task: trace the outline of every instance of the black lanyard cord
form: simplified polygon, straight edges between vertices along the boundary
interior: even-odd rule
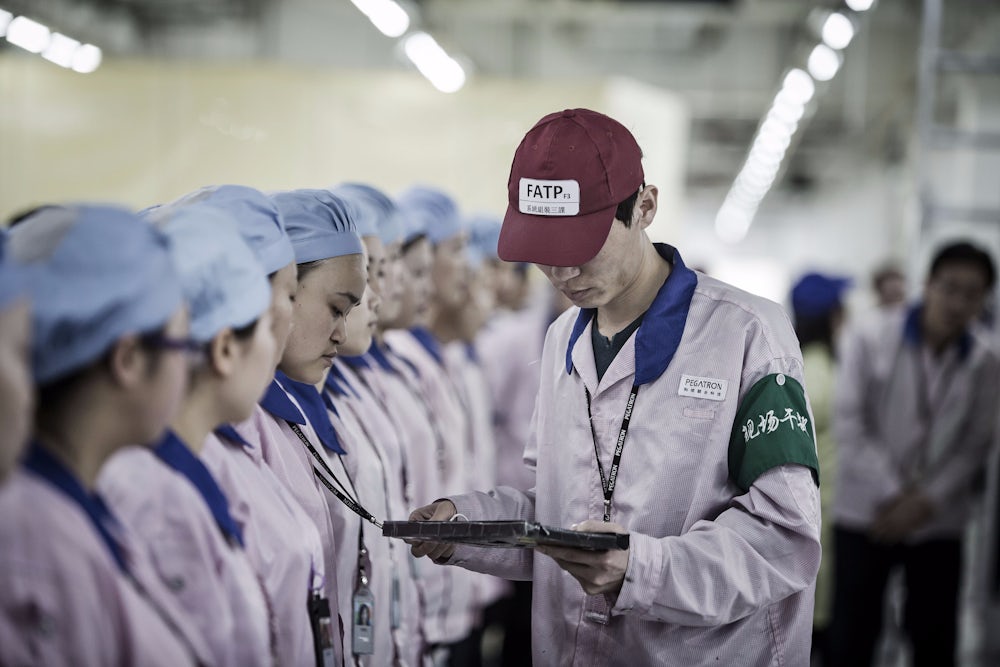
[[[604,522],[611,522],[611,507],[613,494],[615,489],[623,450],[627,435],[634,406],[639,390],[639,385],[634,385],[630,393],[623,418],[615,449],[609,474],[606,476],[601,462],[600,449],[596,432],[593,422],[592,407],[592,398],[589,390],[585,388],[588,416],[597,465],[600,476],[604,498]]]
[[[313,466],[314,472],[319,480],[346,506],[353,512],[363,519],[370,522],[378,528],[382,528],[382,523],[376,519],[374,515],[362,506],[356,498],[356,488],[353,493],[354,497],[349,496],[346,487],[333,472],[324,459],[306,437],[297,424],[288,421],[290,427],[314,458],[316,462]],[[334,487],[326,477],[332,478],[341,489]],[[353,490],[353,482],[350,478],[345,465],[344,469]]]

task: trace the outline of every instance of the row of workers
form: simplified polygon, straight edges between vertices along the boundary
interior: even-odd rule
[[[446,193],[415,187],[394,200],[368,185],[345,184],[332,188],[266,194],[242,185],[213,186],[137,214],[117,207],[88,205],[46,206],[19,217],[4,234],[0,287],[0,402],[3,418],[0,506],[0,663],[7,665],[405,665],[474,663],[483,611],[508,593],[506,581],[413,558],[406,544],[383,537],[379,526],[445,494],[524,482],[520,446],[497,449],[490,387],[472,343],[494,310],[495,257],[499,220],[464,220]]]

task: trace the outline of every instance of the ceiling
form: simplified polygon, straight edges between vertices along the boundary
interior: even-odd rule
[[[817,26],[824,13],[845,7],[841,0],[401,0],[417,27],[431,32],[444,47],[471,65],[475,76],[553,80],[568,80],[625,75],[672,90],[687,100],[692,116],[688,188],[719,188],[731,183],[759,123],[789,66],[803,66],[810,49],[818,42]],[[0,0],[2,8],[29,15],[103,47],[106,53],[150,57],[218,60],[260,58],[320,66],[392,68],[407,67],[391,40],[378,33],[348,0]],[[844,52],[844,64],[834,81],[822,85],[806,119],[784,183],[793,187],[807,187],[817,179],[835,178],[846,153],[888,163],[899,160],[911,135],[920,19],[920,0],[881,0],[872,11],[859,16],[857,36]],[[972,31],[983,11],[996,15],[1000,3],[946,2],[971,7],[956,13],[947,33],[959,40]]]

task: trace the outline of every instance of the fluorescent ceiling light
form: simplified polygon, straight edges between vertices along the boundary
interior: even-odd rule
[[[864,12],[871,8],[874,3],[874,0],[846,0],[847,6],[854,11],[859,12]]]
[[[715,221],[715,231],[720,239],[728,243],[738,243],[746,237],[752,221],[755,210],[751,208],[737,206],[727,203],[720,209]]]
[[[8,23],[6,37],[8,41],[32,53],[41,53],[49,44],[51,36],[49,28],[24,16],[18,16]]]
[[[102,52],[100,48],[91,44],[84,44],[78,48],[74,54],[71,66],[73,70],[79,73],[90,73],[96,70],[100,65],[102,61]]]
[[[804,106],[800,104],[779,102],[778,98],[770,110],[767,117],[769,119],[773,119],[790,126],[797,126],[798,122],[804,114]]]
[[[845,48],[850,42],[854,35],[854,27],[850,19],[838,12],[833,12],[826,20],[823,25],[821,33],[823,42],[831,48],[839,50]]]
[[[838,53],[825,44],[818,44],[812,51],[808,59],[808,69],[811,76],[818,81],[828,81],[835,76],[841,64],[841,59]]]
[[[448,93],[456,92],[464,86],[466,79],[466,74],[460,64],[448,55],[442,47],[428,33],[419,32],[409,35],[403,42],[404,52],[417,68],[438,90]]]
[[[393,38],[402,36],[410,26],[410,18],[406,11],[394,0],[350,0],[361,12],[365,14],[376,28],[385,35]]]
[[[807,104],[812,98],[815,93],[815,86],[811,77],[804,71],[798,68],[794,68],[788,72],[784,79],[781,94],[785,94],[787,100],[802,105]]]
[[[0,9],[0,37],[5,36],[6,34],[9,23],[13,20],[13,14],[5,10]]]
[[[60,33],[52,33],[50,42],[47,48],[42,52],[42,56],[46,59],[56,64],[69,69],[72,66],[74,57],[77,50],[80,46],[80,42],[74,39],[68,37]]]

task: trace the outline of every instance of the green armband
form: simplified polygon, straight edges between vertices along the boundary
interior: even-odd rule
[[[815,482],[819,485],[819,467],[812,425],[802,385],[790,376],[772,373],[758,381],[748,392],[739,406],[730,439],[728,458],[730,478],[745,492],[759,476],[772,468],[787,464],[798,464],[807,467],[812,471]]]

